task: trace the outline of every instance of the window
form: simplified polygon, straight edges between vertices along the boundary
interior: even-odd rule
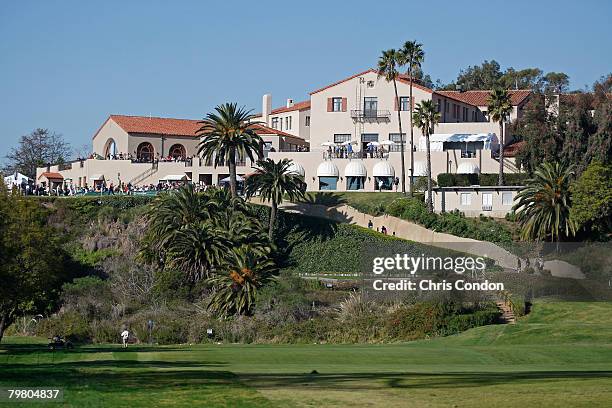
[[[468,113],[469,111],[467,107],[464,107],[463,110],[463,121],[466,122],[468,121]]]
[[[183,145],[179,144],[174,144],[169,150],[169,155],[174,159],[186,159],[186,151]]]
[[[502,205],[508,206],[506,205],[512,205],[513,201],[512,192],[503,192],[502,195]]]
[[[285,126],[286,130],[290,130],[291,128],[291,117],[289,116],[285,118]]]
[[[461,193],[460,197],[461,199],[461,205],[464,206],[470,206],[471,204],[471,198],[472,194],[470,193]]]
[[[377,111],[377,97],[364,97],[364,116],[367,117],[376,117]]]
[[[439,98],[437,101],[437,107],[436,105],[437,112],[439,112],[440,114],[441,110],[441,105],[442,107],[441,101]]]
[[[447,100],[444,100],[444,105],[445,109],[444,109],[447,114],[449,111],[449,105]]]
[[[392,190],[393,186],[393,179],[395,179],[391,176],[376,176],[375,178],[375,182],[376,182],[375,186],[377,190]]]
[[[341,112],[342,110],[342,98],[340,97],[333,97],[332,100],[332,111],[335,112]]]
[[[310,116],[306,116],[305,119],[305,126],[308,127],[310,126]]]
[[[336,190],[337,188],[337,177],[333,177],[333,176],[326,177],[320,176],[319,179],[319,190]]]
[[[492,193],[483,193],[482,196],[482,210],[485,211],[492,211]]]
[[[410,110],[409,97],[404,97],[404,96],[399,98],[399,110],[402,111],[408,111]]]
[[[347,190],[360,190],[364,189],[365,177],[353,176],[348,176],[346,177],[347,181]]]
[[[334,134],[334,143],[341,143],[352,140],[351,139],[351,134]]]
[[[152,161],[154,157],[154,150],[153,146],[149,143],[148,142],[144,142],[138,145],[136,155],[138,160],[148,162],[148,161]]]
[[[394,152],[400,152],[401,150],[401,144],[402,138],[401,138],[399,133],[390,133],[389,136],[389,140],[390,140],[396,143],[395,144],[389,146],[389,151]],[[403,133],[404,144],[404,148],[406,145],[406,135],[407,134]]]
[[[378,134],[364,134],[366,133],[362,134],[362,142],[377,142],[378,140]]]
[[[276,117],[273,117],[271,122],[272,126],[273,129],[277,129],[278,127],[278,119],[280,118]]]
[[[374,88],[375,82],[371,80],[369,81],[367,81],[367,87],[370,88]]]

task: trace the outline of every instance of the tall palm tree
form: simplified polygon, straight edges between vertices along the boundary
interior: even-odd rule
[[[413,115],[413,76],[420,67],[424,59],[424,52],[422,48],[422,44],[418,43],[415,41],[406,41],[400,52],[402,65],[407,65],[408,69],[407,73],[409,77],[410,91],[409,90],[410,122],[410,147],[411,151],[410,158],[411,156],[410,179],[410,191],[413,192],[414,172],[414,148]]]
[[[405,193],[405,169],[404,140],[404,136],[402,132],[401,113],[399,106],[399,99],[396,80],[399,74],[398,69],[400,64],[401,54],[397,51],[393,49],[384,51],[378,61],[378,77],[384,77],[386,81],[393,83],[396,103],[398,107],[397,112],[400,138],[401,164],[401,185],[402,193]]]
[[[259,193],[262,199],[271,203],[271,209],[268,235],[271,240],[273,231],[278,208],[278,205],[282,203],[285,195],[290,201],[294,201],[304,197],[303,188],[304,181],[300,175],[290,171],[292,160],[287,159],[283,159],[276,162],[270,159],[258,161],[255,173],[247,177],[246,190],[247,197],[251,197]]]
[[[439,123],[440,119],[440,113],[437,111],[436,106],[432,100],[424,100],[417,105],[413,115],[413,121],[421,130],[426,139],[427,174],[427,207],[429,212],[433,213],[431,166],[430,139],[430,135],[433,133],[435,125]]]
[[[535,169],[532,179],[527,180],[527,186],[516,195],[516,203],[512,209],[516,212],[521,230],[521,238],[525,240],[545,240],[558,241],[573,236],[576,231],[576,224],[570,214],[571,203],[570,182],[574,173],[572,167],[566,167],[558,163],[544,162]]]
[[[488,103],[488,112],[489,116],[493,121],[498,122],[500,127],[499,154],[499,175],[498,182],[499,186],[504,185],[503,167],[504,163],[504,147],[505,141],[504,128],[504,124],[509,117],[513,109],[509,92],[505,89],[498,89],[493,90],[489,96]]]
[[[249,122],[251,111],[247,111],[244,107],[238,108],[236,103],[226,103],[215,107],[216,113],[208,113],[204,119],[200,121],[201,127],[196,133],[203,138],[198,145],[198,153],[208,160],[214,158],[214,167],[228,165],[230,176],[230,189],[232,196],[237,197],[236,162],[238,158],[243,159],[247,157],[254,162],[254,154],[262,159],[263,142],[260,136],[255,131],[260,122]]]

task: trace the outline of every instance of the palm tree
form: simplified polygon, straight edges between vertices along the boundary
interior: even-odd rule
[[[208,308],[215,313],[222,316],[227,316],[237,314],[248,315],[252,314],[256,301],[257,290],[271,279],[278,269],[269,257],[262,258],[246,247],[232,252],[232,256],[224,268],[224,273],[219,273],[207,281],[214,287],[214,293],[209,301]]]
[[[254,252],[263,256],[270,253],[272,246],[263,226],[252,212],[250,206],[241,197],[234,197],[226,189],[210,189],[205,192],[197,192],[190,184],[174,192],[160,195],[151,203],[145,216],[147,230],[140,255],[144,260],[158,264],[162,268],[167,267],[178,268],[186,272],[193,281],[209,276],[222,265],[233,250],[249,246]]]
[[[202,126],[196,133],[203,138],[198,145],[198,153],[210,161],[214,156],[214,167],[228,165],[230,176],[230,189],[232,196],[237,197],[236,162],[238,158],[243,159],[247,157],[254,162],[254,153],[262,159],[263,147],[263,140],[254,132],[260,122],[249,122],[251,111],[247,111],[244,107],[238,108],[236,103],[226,103],[215,108],[216,113],[210,113],[200,122]]]
[[[433,133],[435,125],[440,121],[440,114],[437,110],[433,100],[424,100],[417,105],[413,115],[413,121],[415,122],[416,126],[420,128],[422,133],[426,139],[427,174],[427,207],[429,212],[433,213],[431,166],[430,139],[430,134]]]
[[[510,95],[506,89],[494,89],[489,96],[488,103],[488,112],[489,116],[493,121],[498,122],[500,127],[499,154],[499,176],[498,183],[500,186],[504,184],[503,170],[504,160],[504,146],[505,142],[504,129],[504,125],[513,109]]]
[[[405,166],[404,143],[404,136],[402,132],[401,113],[399,106],[399,99],[396,80],[399,74],[398,69],[401,57],[400,53],[393,49],[384,51],[378,61],[378,77],[384,77],[386,81],[393,83],[396,103],[398,106],[397,112],[400,138],[401,164],[401,183],[402,193],[405,193]]]
[[[410,184],[410,191],[413,192],[414,172],[414,148],[413,115],[413,77],[417,69],[419,69],[424,59],[424,52],[422,48],[422,44],[418,43],[415,41],[407,41],[400,52],[402,65],[407,65],[408,69],[407,73],[409,77],[410,91],[409,95],[410,117],[410,147],[411,151]]]
[[[521,231],[521,238],[525,240],[544,240],[549,239],[553,241],[557,241],[573,236],[576,231],[576,224],[570,214],[571,203],[570,188],[570,181],[574,173],[572,167],[566,167],[558,163],[553,163],[544,162],[534,170],[533,178],[528,180],[526,187],[519,192],[516,197],[516,203],[511,210],[516,211]]]
[[[285,195],[290,201],[294,201],[304,197],[303,188],[304,181],[300,175],[290,171],[292,160],[287,159],[283,159],[276,162],[270,159],[258,161],[255,173],[247,177],[246,190],[247,197],[251,197],[258,193],[262,199],[271,203],[271,209],[268,234],[269,238],[272,239],[273,230],[278,209],[278,205],[282,203]]]

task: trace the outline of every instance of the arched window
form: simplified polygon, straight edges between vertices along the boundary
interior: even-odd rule
[[[137,148],[137,156],[138,160],[143,161],[152,161],[154,157],[154,149],[150,142],[144,142],[140,144],[139,144]]]
[[[170,147],[169,154],[173,159],[185,159],[186,157],[186,153],[185,148],[183,145],[179,144],[175,144]]]
[[[115,141],[111,137],[106,143],[104,151],[104,157],[107,158],[114,156],[117,154],[117,149]]]

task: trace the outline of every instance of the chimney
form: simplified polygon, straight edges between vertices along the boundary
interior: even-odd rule
[[[272,107],[272,95],[270,94],[264,94],[262,100],[262,121],[267,124],[269,124],[269,117],[271,113]]]
[[[294,106],[294,102],[293,99],[287,99],[286,106],[288,108],[290,108]]]

